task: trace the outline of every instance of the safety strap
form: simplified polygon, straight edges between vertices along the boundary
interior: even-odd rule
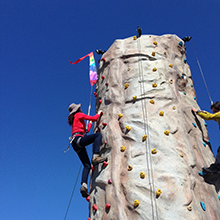
[[[64,153],[67,153],[69,150],[70,146],[72,143],[75,137],[73,136],[71,137],[69,137],[69,141],[70,139],[68,146],[66,150],[64,150]]]

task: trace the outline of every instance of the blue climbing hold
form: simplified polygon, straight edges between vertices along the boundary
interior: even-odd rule
[[[207,143],[210,143],[210,140],[208,140]]]
[[[182,40],[181,42],[180,40],[179,45],[182,46],[183,44]]]
[[[194,97],[194,100],[196,100],[196,97]]]
[[[220,196],[218,194],[218,198],[220,201]]]
[[[193,87],[193,84],[191,84],[191,87]]]
[[[197,173],[201,176],[203,176],[207,174],[205,171],[200,171]]]
[[[203,144],[206,148],[206,143],[204,142],[203,143]]]
[[[204,211],[206,211],[205,203],[201,201],[200,202],[201,206]]]
[[[205,121],[204,125],[207,126],[207,123]]]
[[[185,91],[183,94],[186,95]]]
[[[184,59],[184,63],[188,62],[187,61],[187,59]]]
[[[192,123],[195,128],[197,127],[195,123]]]

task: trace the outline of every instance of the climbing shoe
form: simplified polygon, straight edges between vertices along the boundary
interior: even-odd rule
[[[97,156],[96,158],[92,159],[92,164],[94,165],[104,162],[106,159],[106,157]]]
[[[82,185],[80,189],[80,193],[82,194],[82,197],[87,198],[89,196],[88,189],[84,186]]]

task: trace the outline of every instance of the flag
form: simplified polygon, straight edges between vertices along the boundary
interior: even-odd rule
[[[90,66],[89,71],[90,83],[92,87],[96,82],[97,80],[97,72],[96,68],[95,61],[94,57],[93,52],[90,52],[90,53],[79,59],[73,63],[70,61],[69,60],[70,64],[76,64],[78,63],[88,56],[89,56],[90,60]]]

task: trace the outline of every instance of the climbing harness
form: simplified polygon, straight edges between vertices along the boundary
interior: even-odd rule
[[[66,219],[69,209],[72,199],[76,186],[76,184],[77,184],[80,172],[81,172],[82,165],[81,163],[80,168],[78,172],[77,176],[73,189],[69,202],[65,215],[64,220],[66,220]]]
[[[84,134],[80,132],[76,132],[78,133],[74,133],[70,138],[69,136],[69,141],[70,139],[68,146],[66,150],[64,150],[64,153],[67,153],[69,150],[70,146],[74,140],[76,136],[74,135],[78,134],[82,134],[82,135]],[[81,138],[79,138],[76,143],[78,147],[81,147],[79,143],[79,142]]]
[[[141,104],[142,104],[142,108],[144,124],[144,130],[146,135],[146,132],[148,137],[146,143],[145,141],[146,149],[146,156],[148,171],[148,178],[151,192],[155,192],[154,181],[152,165],[152,161],[150,153],[150,148],[147,147],[150,146],[149,129],[147,129],[146,125],[149,125],[147,115],[146,100],[144,99],[142,99]],[[144,79],[143,73],[143,69],[141,59],[139,59],[138,66],[139,70],[140,86],[141,94],[145,94]],[[154,194],[150,193],[151,197],[152,210],[152,214],[153,220],[155,219],[154,216],[154,212],[156,212],[156,219],[158,219],[158,215],[157,208],[156,198],[153,199],[153,195]],[[137,41],[137,48],[139,52],[140,54],[141,52],[141,48],[140,39],[142,38],[138,38]],[[148,157],[149,154],[149,159]],[[148,145],[147,143],[148,141]],[[155,209],[154,207],[155,205]]]
[[[206,81],[201,67],[200,63],[195,50],[192,40],[191,41],[194,52],[197,62],[198,66],[199,66],[200,72],[202,76],[206,89],[211,103],[212,106],[213,102],[210,95]]]

